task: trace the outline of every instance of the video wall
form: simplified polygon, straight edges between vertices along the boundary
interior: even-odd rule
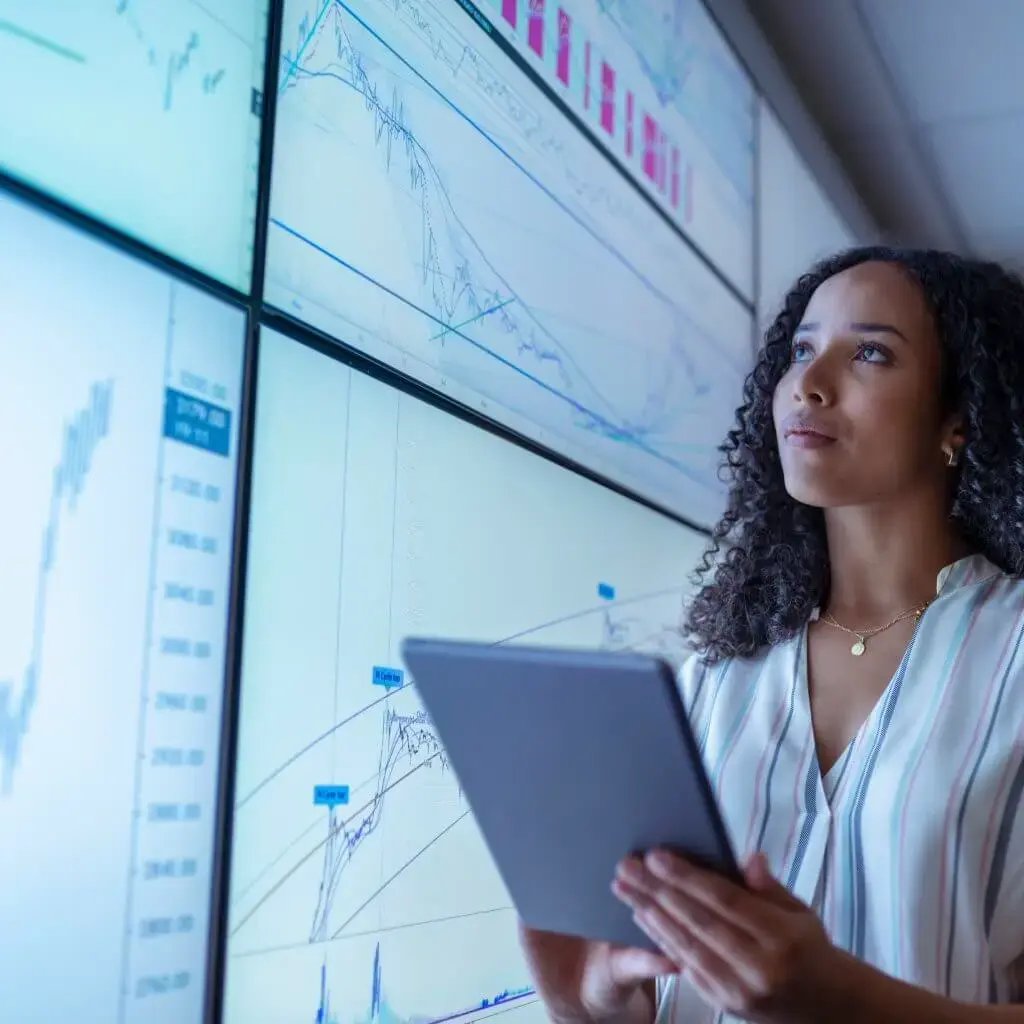
[[[74,4],[0,2],[0,366],[4,528],[0,533],[0,927],[8,937],[0,969],[5,1014],[22,1024],[58,1020],[127,1024],[339,1024],[544,1019],[517,947],[514,913],[397,651],[407,635],[655,651],[677,660],[687,582],[725,499],[717,452],[754,356],[757,92],[699,0],[87,0]]]

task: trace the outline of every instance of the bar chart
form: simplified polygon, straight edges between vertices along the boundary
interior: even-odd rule
[[[747,296],[751,293],[750,259],[752,254],[754,91],[742,68],[726,47],[699,0],[656,0],[641,4],[612,0],[489,0],[484,7],[499,32],[525,57],[616,160],[633,173],[648,195]]]

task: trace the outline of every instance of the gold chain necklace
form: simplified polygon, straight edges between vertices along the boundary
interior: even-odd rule
[[[865,653],[868,640],[887,630],[898,623],[912,617],[919,619],[931,602],[903,612],[884,625],[873,629],[863,630],[852,629],[839,623],[831,614],[826,613],[821,617],[826,623],[857,638],[855,642],[851,647],[851,654],[856,657],[860,657]]]

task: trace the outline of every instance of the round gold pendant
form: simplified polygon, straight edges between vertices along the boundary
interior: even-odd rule
[[[862,656],[866,650],[866,646],[863,640],[858,640],[851,648],[851,654],[856,657]]]

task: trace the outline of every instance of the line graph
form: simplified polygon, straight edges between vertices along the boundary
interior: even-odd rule
[[[683,645],[676,626],[700,540],[656,514],[267,330],[260,347],[261,401],[258,405],[229,920],[225,1023],[306,1021],[316,1006],[324,1021],[382,1020],[413,1021],[475,1020],[510,1011],[538,1020],[538,1009],[517,945],[513,909],[409,676],[396,667],[399,642],[408,634],[461,635],[490,641],[656,650],[677,659]],[[301,437],[307,453],[300,466],[290,454]],[[282,678],[302,681],[300,695],[279,684]]]
[[[4,526],[0,541],[0,833],[18,838],[0,845],[4,929],[18,937],[0,956],[0,984],[7,1018],[28,1024],[50,1019],[162,1024],[199,1019],[203,1002],[213,849],[212,819],[219,766],[220,710],[236,466],[234,448],[245,323],[243,314],[12,199],[0,199],[0,291],[5,343],[0,346],[0,378],[10,383],[0,404],[0,435],[13,440],[4,450]],[[66,845],[53,840],[55,823],[75,839],[74,870],[69,870]],[[52,986],[53,964],[61,964],[62,984]]]
[[[268,299],[276,305],[614,479],[699,520],[716,518],[724,494],[717,478],[717,451],[750,359],[748,313],[644,201],[501,52],[488,45],[459,11],[427,0],[292,2],[286,4],[268,259]],[[358,181],[358,202],[338,203]]]
[[[177,86],[189,77],[194,78],[199,89],[205,95],[213,94],[227,73],[227,69],[216,57],[208,58],[202,34],[196,28],[186,29],[181,42],[169,47],[146,23],[146,12],[140,9],[139,0],[118,0],[115,9],[116,14],[125,21],[136,41],[145,53],[147,64],[157,73],[165,76],[163,95],[163,109],[166,113],[173,108]],[[202,5],[196,5],[205,16],[222,28],[229,27]],[[244,37],[231,33],[244,43]]]
[[[523,1005],[524,1001],[537,1002],[534,990],[528,989],[505,990],[491,997],[485,997],[472,1006],[439,1018],[417,1017],[412,1018],[425,1024],[442,1024],[467,1018],[483,1019],[497,1011]],[[382,1024],[399,1024],[411,1018],[399,1016],[388,1005],[379,943],[374,954],[368,1011],[367,1015],[359,1020],[371,1024],[378,1021]],[[320,997],[315,1018],[316,1024],[342,1024],[342,1019],[331,1012],[331,994],[328,986],[327,967],[325,963],[321,968],[320,983]]]
[[[73,512],[86,481],[95,451],[108,433],[114,382],[109,380],[92,384],[89,403],[65,425],[62,456],[54,469],[49,518],[43,531],[35,598],[35,608],[30,657],[24,672],[19,697],[15,693],[14,682],[0,680],[0,797],[10,793],[23,742],[27,734],[36,701],[47,607],[47,583],[56,558],[61,518],[65,511]]]
[[[0,168],[230,284],[246,289],[251,272],[268,4],[270,0],[213,0],[164,3],[159,0],[83,0],[74,4],[41,4],[31,0],[6,0],[0,22],[0,92],[19,98],[0,109]],[[181,182],[202,181],[203,188],[183,188]]]

